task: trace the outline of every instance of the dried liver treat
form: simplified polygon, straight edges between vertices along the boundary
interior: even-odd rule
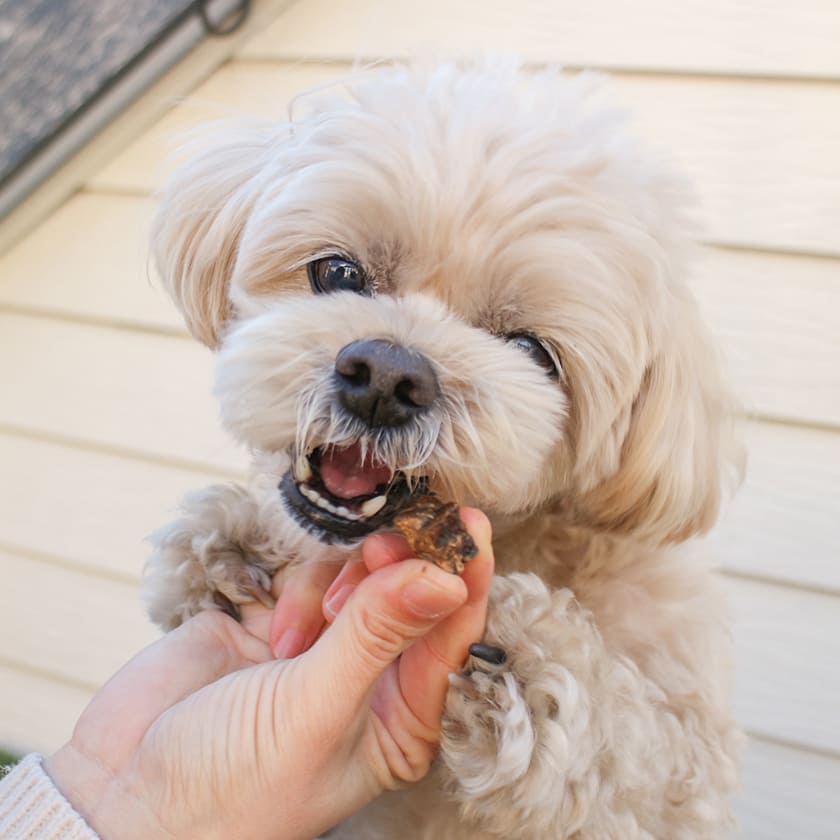
[[[394,517],[393,524],[403,534],[412,550],[418,558],[431,561],[448,572],[460,575],[463,571],[465,562],[477,555],[478,549],[460,519],[457,504],[450,502],[443,502],[431,493],[420,496]]]

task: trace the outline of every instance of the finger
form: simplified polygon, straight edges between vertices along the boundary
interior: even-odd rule
[[[404,650],[467,600],[468,592],[462,580],[424,561],[410,559],[403,562],[390,564],[369,575],[358,584],[334,622],[302,661],[314,680],[320,681],[320,690],[334,691],[333,696],[345,698],[342,707],[349,714],[353,713],[354,706],[365,701],[376,680]],[[323,683],[332,679],[332,687]]]
[[[295,657],[310,647],[317,638],[324,624],[321,606],[324,594],[340,570],[340,564],[333,562],[321,562],[302,565],[285,570],[282,588],[273,613],[269,633],[269,643],[276,658],[283,659]]]
[[[401,561],[414,556],[412,551],[404,537],[395,533],[378,533],[368,537],[362,545],[362,559],[370,573],[391,563]]]
[[[267,644],[269,639],[270,627],[273,615],[273,608],[269,609],[258,602],[252,602],[239,605],[240,617],[240,623],[252,634]]]
[[[390,698],[390,706],[401,714],[407,713],[433,732],[438,729],[448,684],[449,674],[460,669],[467,658],[469,645],[482,639],[486,621],[487,604],[494,566],[490,524],[485,515],[476,509],[462,508],[460,514],[463,522],[476,543],[478,555],[466,564],[462,578],[468,590],[468,598],[460,609],[438,625],[403,654],[397,672],[397,683],[393,688],[399,692],[404,704],[404,710]]]
[[[327,622],[331,623],[351,593],[353,589],[367,574],[392,563],[414,556],[405,538],[395,532],[369,535],[362,545],[362,562],[356,561],[348,563],[333,583],[324,598],[324,615]]]
[[[366,567],[360,560],[353,560],[346,563],[324,595],[322,602],[322,613],[326,622],[331,624],[355,588],[368,574]]]

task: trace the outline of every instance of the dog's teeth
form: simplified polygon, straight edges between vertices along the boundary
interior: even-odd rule
[[[335,508],[329,501],[318,494],[316,496],[315,503],[323,509],[333,513],[335,512]]]
[[[309,486],[301,483],[300,488],[301,493],[310,501],[314,504],[322,508],[326,509],[330,508],[329,504],[319,493]]]
[[[313,488],[305,483],[300,483],[298,486],[302,495],[315,505],[335,515],[351,521],[358,521],[364,517],[360,514],[355,513],[344,506],[336,506],[322,496]]]
[[[362,504],[360,509],[363,517],[370,518],[382,510],[387,501],[387,497],[384,495],[380,495],[366,501]]]
[[[295,478],[298,482],[303,482],[309,480],[312,476],[312,472],[308,458],[304,455],[299,455],[296,460],[294,472]]]
[[[320,495],[312,488],[305,484],[301,484],[299,487],[301,493],[308,499],[314,503],[318,503],[321,499]]]
[[[327,500],[321,497],[318,502],[320,506],[330,512],[330,513],[338,515],[340,509]]]

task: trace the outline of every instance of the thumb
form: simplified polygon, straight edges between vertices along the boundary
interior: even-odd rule
[[[431,563],[416,559],[408,559],[382,568],[369,575],[355,588],[333,623],[310,652],[307,661],[322,678],[329,674],[338,689],[336,696],[343,696],[353,703],[363,701],[377,680],[393,661],[417,639],[423,636],[467,601],[468,595],[465,583],[457,576],[444,571]]]

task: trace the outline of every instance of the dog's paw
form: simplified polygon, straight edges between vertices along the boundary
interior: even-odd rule
[[[535,742],[535,735],[529,709],[515,673],[503,665],[497,665],[473,655],[463,672],[451,675],[441,732],[441,758],[450,779],[450,787],[456,787],[470,797],[484,795],[509,785],[527,772]]]
[[[248,554],[240,547],[227,544],[203,546],[204,566],[207,585],[213,589],[215,603],[224,611],[236,619],[240,618],[239,605],[255,601],[270,609],[274,608],[275,600],[271,594],[272,577],[265,568],[259,565],[259,560]]]
[[[465,669],[451,677],[443,719],[440,756],[441,770],[449,794],[460,803],[463,815],[480,823],[494,836],[509,836],[522,819],[535,827],[535,836],[552,836],[550,827],[556,808],[555,795],[575,757],[569,744],[587,720],[585,692],[569,666],[582,651],[578,631],[579,611],[569,590],[551,590],[535,575],[517,574],[494,579],[484,643],[472,647]]]
[[[241,604],[257,601],[270,608],[275,604],[270,592],[274,569],[268,561],[249,548],[255,537],[256,508],[246,490],[233,485],[217,485],[187,497],[182,508],[182,516],[150,537],[155,550],[147,565],[144,592],[151,619],[165,630],[172,629],[190,617],[206,609],[220,609],[238,620]]]

